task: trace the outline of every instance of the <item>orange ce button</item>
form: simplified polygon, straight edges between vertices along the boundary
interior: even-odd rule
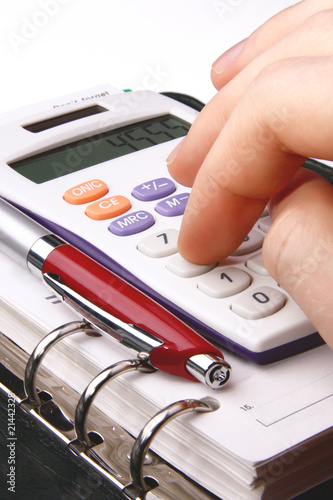
[[[108,188],[106,184],[102,181],[98,179],[93,179],[78,185],[71,188],[65,192],[63,197],[66,202],[77,205],[91,202],[100,198],[108,193]]]
[[[131,208],[131,204],[129,200],[125,197],[120,195],[102,199],[88,206],[85,212],[87,216],[95,220],[103,220],[111,218],[118,216],[122,214]]]

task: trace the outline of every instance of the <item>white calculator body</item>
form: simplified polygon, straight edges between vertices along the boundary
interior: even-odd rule
[[[188,130],[197,114],[193,109],[170,98],[151,92],[117,92],[106,86],[89,93],[73,95],[62,101],[55,100],[8,113],[0,118],[0,195],[20,208],[48,228],[167,307],[211,341],[258,363],[268,363],[317,345],[322,341],[304,314],[283,289],[266,273],[261,257],[261,245],[269,226],[269,216],[260,219],[235,255],[211,266],[199,266],[188,263],[177,253],[177,237],[190,189],[176,183],[168,174],[166,158]]]

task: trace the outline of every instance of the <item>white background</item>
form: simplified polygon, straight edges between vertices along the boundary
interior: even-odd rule
[[[215,94],[210,80],[211,63],[225,50],[248,35],[274,13],[295,2],[290,0],[12,0],[0,0],[0,44],[1,68],[0,91],[0,112],[24,105],[107,83],[119,88],[181,91],[192,95],[206,102]]]

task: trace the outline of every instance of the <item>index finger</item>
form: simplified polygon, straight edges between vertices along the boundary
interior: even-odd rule
[[[272,65],[253,82],[237,105],[205,159],[197,174],[184,216],[179,238],[179,251],[187,260],[197,263],[206,263],[221,260],[237,248],[260,215],[269,198],[279,192],[288,184],[308,156],[333,159],[333,147],[330,135],[333,125],[333,106],[330,99],[331,75],[333,68],[333,57],[289,59]]]

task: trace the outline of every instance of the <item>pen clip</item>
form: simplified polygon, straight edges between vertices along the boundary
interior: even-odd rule
[[[140,358],[146,357],[145,361],[149,362],[149,353],[156,347],[162,346],[163,342],[151,334],[139,328],[138,326],[126,323],[118,318],[105,311],[61,282],[61,278],[57,274],[51,273],[44,273],[43,278],[45,282],[60,299],[69,307],[81,316],[98,330],[109,334],[119,342],[137,353],[141,354]]]

